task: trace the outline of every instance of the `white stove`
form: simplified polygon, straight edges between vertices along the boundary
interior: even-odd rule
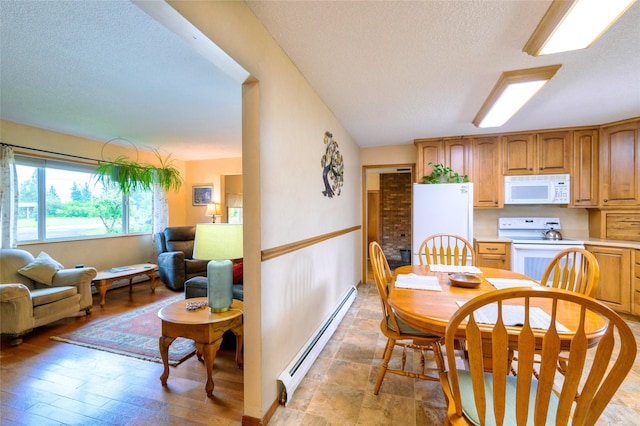
[[[498,237],[511,239],[511,260],[512,270],[526,275],[538,281],[540,280],[547,266],[557,253],[571,247],[584,247],[584,242],[572,239],[546,240],[543,234],[548,230],[552,229],[560,231],[561,227],[559,218],[553,217],[507,217],[499,218],[498,231]]]

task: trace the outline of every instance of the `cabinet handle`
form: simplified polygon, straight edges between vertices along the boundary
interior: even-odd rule
[[[530,168],[529,167],[529,171],[532,171],[534,169]]]
[[[498,201],[494,201],[494,204],[497,205],[499,204]]]
[[[604,199],[603,202],[606,202],[604,203],[608,202],[608,199]]]
[[[488,251],[495,251],[498,249],[495,247],[490,247],[486,248]]]

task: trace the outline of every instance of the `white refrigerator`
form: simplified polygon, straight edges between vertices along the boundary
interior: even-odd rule
[[[473,183],[460,183],[458,184],[413,184],[412,199],[412,264],[420,265],[418,254],[421,243],[430,235],[440,233],[456,234],[463,237],[473,244]]]

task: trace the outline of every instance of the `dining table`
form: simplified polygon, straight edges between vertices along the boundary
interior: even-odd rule
[[[489,281],[501,282],[501,286],[507,287],[518,286],[534,286],[539,285],[536,281],[518,272],[500,269],[484,267],[477,267],[478,274],[481,278],[481,284],[474,288],[465,288],[452,285],[448,272],[433,272],[429,265],[406,265],[395,269],[392,283],[388,298],[390,305],[398,317],[411,326],[421,331],[444,337],[448,321],[463,303],[477,296],[498,289]],[[559,301],[565,305],[558,309],[556,321],[568,330],[560,333],[560,345],[562,350],[568,350],[573,334],[578,327],[579,317],[579,307],[572,303]],[[411,288],[401,288],[395,284],[399,276],[411,276],[412,273],[418,276],[435,276],[440,289],[431,290]],[[589,312],[586,318],[586,332],[589,345],[595,345],[606,329],[607,323],[602,317]],[[531,306],[538,306],[544,311],[550,311],[548,301],[542,301],[538,304]],[[464,339],[464,328],[460,328],[457,333],[460,339]],[[437,269],[447,269],[441,267]]]

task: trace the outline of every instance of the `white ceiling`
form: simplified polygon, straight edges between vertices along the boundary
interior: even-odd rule
[[[420,1],[246,1],[250,7],[359,145],[363,147],[412,143],[415,138],[449,136],[599,124],[640,115],[640,2],[635,5],[589,49],[533,58],[521,50],[548,7],[550,0],[508,1],[473,0],[455,1]],[[0,5],[0,116],[5,119],[103,141],[118,137],[126,138],[140,147],[157,147],[183,160],[240,156],[241,92],[242,70],[231,77],[220,69],[206,48],[198,51],[128,0],[76,1],[1,0]],[[479,130],[470,123],[502,72],[552,64],[563,65],[551,82],[502,128]]]

